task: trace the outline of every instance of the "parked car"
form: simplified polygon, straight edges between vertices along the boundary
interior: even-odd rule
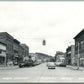
[[[47,65],[48,69],[55,69],[56,66],[54,62],[48,62]]]
[[[19,67],[21,68],[24,67],[24,63],[22,62],[23,63],[19,63]]]
[[[25,60],[24,62],[19,63],[19,66],[20,68],[29,66],[33,66],[33,61],[31,59],[27,59],[29,60]]]

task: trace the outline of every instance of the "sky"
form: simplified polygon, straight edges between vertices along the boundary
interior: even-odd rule
[[[77,1],[73,2],[75,1],[20,1],[22,2],[18,1],[6,1],[1,1],[0,4],[0,32],[7,32],[22,43],[24,43],[28,45],[29,47],[29,52],[32,53],[39,52],[54,56],[57,50],[58,51],[66,52],[66,48],[70,45],[74,44],[74,39],[73,39],[84,27],[84,2]],[[43,39],[47,40],[46,41],[46,45],[44,47],[42,44]]]

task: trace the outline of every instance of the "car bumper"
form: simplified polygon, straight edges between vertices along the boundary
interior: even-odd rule
[[[48,66],[48,69],[55,69],[55,66]]]

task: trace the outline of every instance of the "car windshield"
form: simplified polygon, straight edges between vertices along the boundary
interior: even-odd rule
[[[54,65],[54,62],[48,62],[49,65]]]

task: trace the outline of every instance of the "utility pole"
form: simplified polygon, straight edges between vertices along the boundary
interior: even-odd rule
[[[79,41],[78,44],[78,54],[77,65],[77,70],[79,70],[80,63],[80,59],[79,48]]]

